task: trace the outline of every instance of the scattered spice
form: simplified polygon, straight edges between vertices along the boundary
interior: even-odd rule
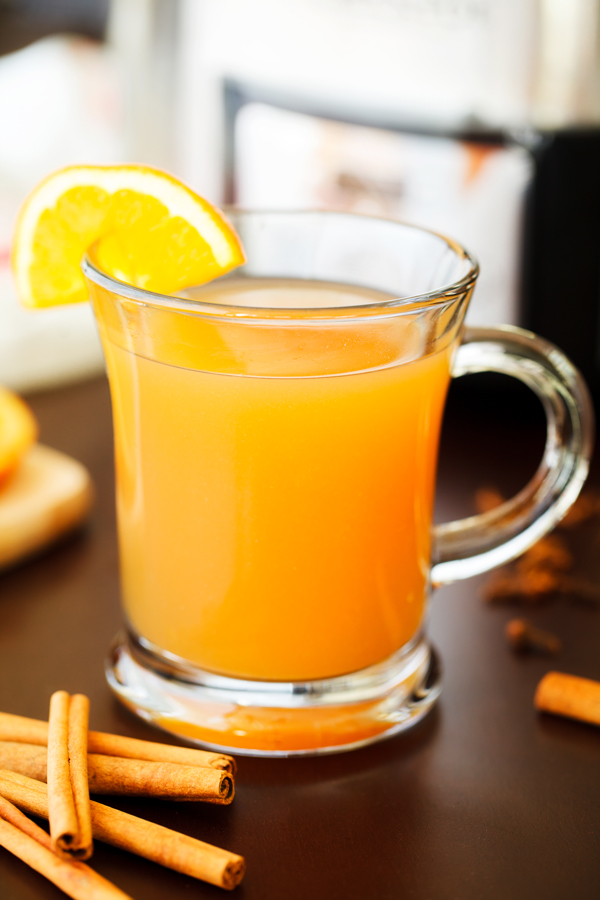
[[[560,639],[551,633],[538,628],[525,619],[514,618],[506,624],[505,633],[512,649],[518,652],[536,652],[546,655],[555,655],[560,651],[562,645]]]
[[[560,578],[560,589],[562,594],[574,596],[581,601],[596,605],[600,605],[600,587],[589,581],[588,580],[565,575]]]
[[[482,590],[485,601],[493,604],[512,603],[531,605],[539,604],[552,596],[560,595],[574,598],[581,602],[600,606],[600,587],[587,580],[540,569],[532,569],[524,573],[506,573],[500,572],[492,576]]]
[[[574,562],[573,556],[563,538],[554,534],[550,534],[542,538],[528,549],[517,561],[516,566],[519,573],[525,574],[532,571],[546,571],[554,573],[567,572],[572,569]]]
[[[574,565],[574,557],[564,536],[554,533],[542,538],[511,565],[504,567],[491,575],[482,592],[486,601],[492,603],[515,603],[525,605],[536,605],[556,595],[570,596],[586,603],[600,604],[600,587],[586,579],[569,575]],[[561,528],[570,529],[600,514],[600,495],[590,491],[579,497],[560,524]],[[496,488],[486,487],[476,492],[475,503],[478,512],[487,511],[505,500]]]
[[[540,568],[532,568],[524,572],[509,570],[502,570],[492,575],[483,588],[483,596],[488,603],[504,603],[509,602],[533,605],[539,603],[559,591],[560,587],[560,579],[556,573]]]
[[[475,492],[475,508],[478,513],[487,513],[501,505],[505,500],[502,494],[494,486],[486,486],[479,489]]]
[[[600,494],[594,490],[589,490],[580,495],[563,518],[556,527],[562,529],[569,529],[579,525],[600,514]]]

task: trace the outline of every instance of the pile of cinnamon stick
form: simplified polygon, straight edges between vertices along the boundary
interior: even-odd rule
[[[587,604],[600,605],[600,590],[597,585],[588,579],[574,576],[571,572],[575,564],[574,555],[564,534],[551,533],[542,538],[511,565],[505,566],[493,573],[483,588],[483,595],[486,601],[493,604],[512,603],[528,606],[534,606],[554,597],[567,596]],[[589,490],[578,498],[556,528],[563,532],[568,532],[584,524],[600,518],[600,494]],[[475,508],[478,513],[488,513],[502,504],[505,499],[496,488],[490,486],[478,490],[475,495]]]
[[[231,803],[234,796],[235,760],[228,755],[145,741],[88,730],[89,704],[87,697],[59,691],[52,695],[48,722],[0,712],[0,845],[27,863],[76,900],[127,900],[127,895],[83,863],[93,854],[93,837],[224,889],[233,889],[243,878],[245,863],[243,857],[89,799],[91,793],[153,797],[175,800],[195,800],[224,805]],[[23,813],[49,819],[49,835]]]
[[[489,602],[496,603],[509,601],[532,605],[555,595],[566,594],[600,606],[600,589],[596,583],[569,575],[576,561],[568,544],[560,534],[548,534],[531,547],[513,565],[493,574],[484,589],[484,597]],[[537,687],[534,699],[534,707],[541,712],[570,718],[600,726],[600,682],[566,673],[551,671],[542,678]],[[536,627],[525,619],[515,618],[506,623],[505,636],[514,651],[535,651],[550,655],[558,653],[561,648],[561,640],[552,634]],[[580,526],[600,519],[600,492],[588,490],[579,496],[573,505],[556,527],[567,532]],[[478,489],[475,495],[475,508],[478,513],[487,513],[501,505],[506,500],[494,485]]]

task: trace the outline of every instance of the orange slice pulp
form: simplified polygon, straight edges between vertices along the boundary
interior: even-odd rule
[[[79,265],[86,250],[96,243],[95,258],[102,269],[122,281],[157,293],[173,293],[195,284],[201,284],[221,275],[244,262],[244,254],[238,236],[220,211],[167,173],[149,167],[129,166],[72,166],[54,173],[38,185],[26,200],[18,219],[13,247],[13,268],[21,301],[24,305],[37,308],[88,300],[88,294]]]

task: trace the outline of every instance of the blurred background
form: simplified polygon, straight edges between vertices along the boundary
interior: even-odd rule
[[[349,210],[407,220],[445,233],[464,243],[481,261],[481,278],[467,319],[470,324],[520,323],[555,341],[576,361],[596,389],[600,382],[600,0],[120,0],[0,0],[0,382],[22,391],[49,386],[102,371],[102,357],[88,305],[27,312],[18,307],[9,268],[11,234],[18,207],[28,192],[46,173],[69,163],[144,162],[168,169],[214,202],[256,207],[313,207]]]

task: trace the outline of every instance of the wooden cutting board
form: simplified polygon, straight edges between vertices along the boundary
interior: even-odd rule
[[[67,455],[38,443],[28,452],[7,484],[0,491],[0,568],[5,568],[40,550],[80,524],[89,512],[93,497],[93,487],[88,471],[84,466]]]

